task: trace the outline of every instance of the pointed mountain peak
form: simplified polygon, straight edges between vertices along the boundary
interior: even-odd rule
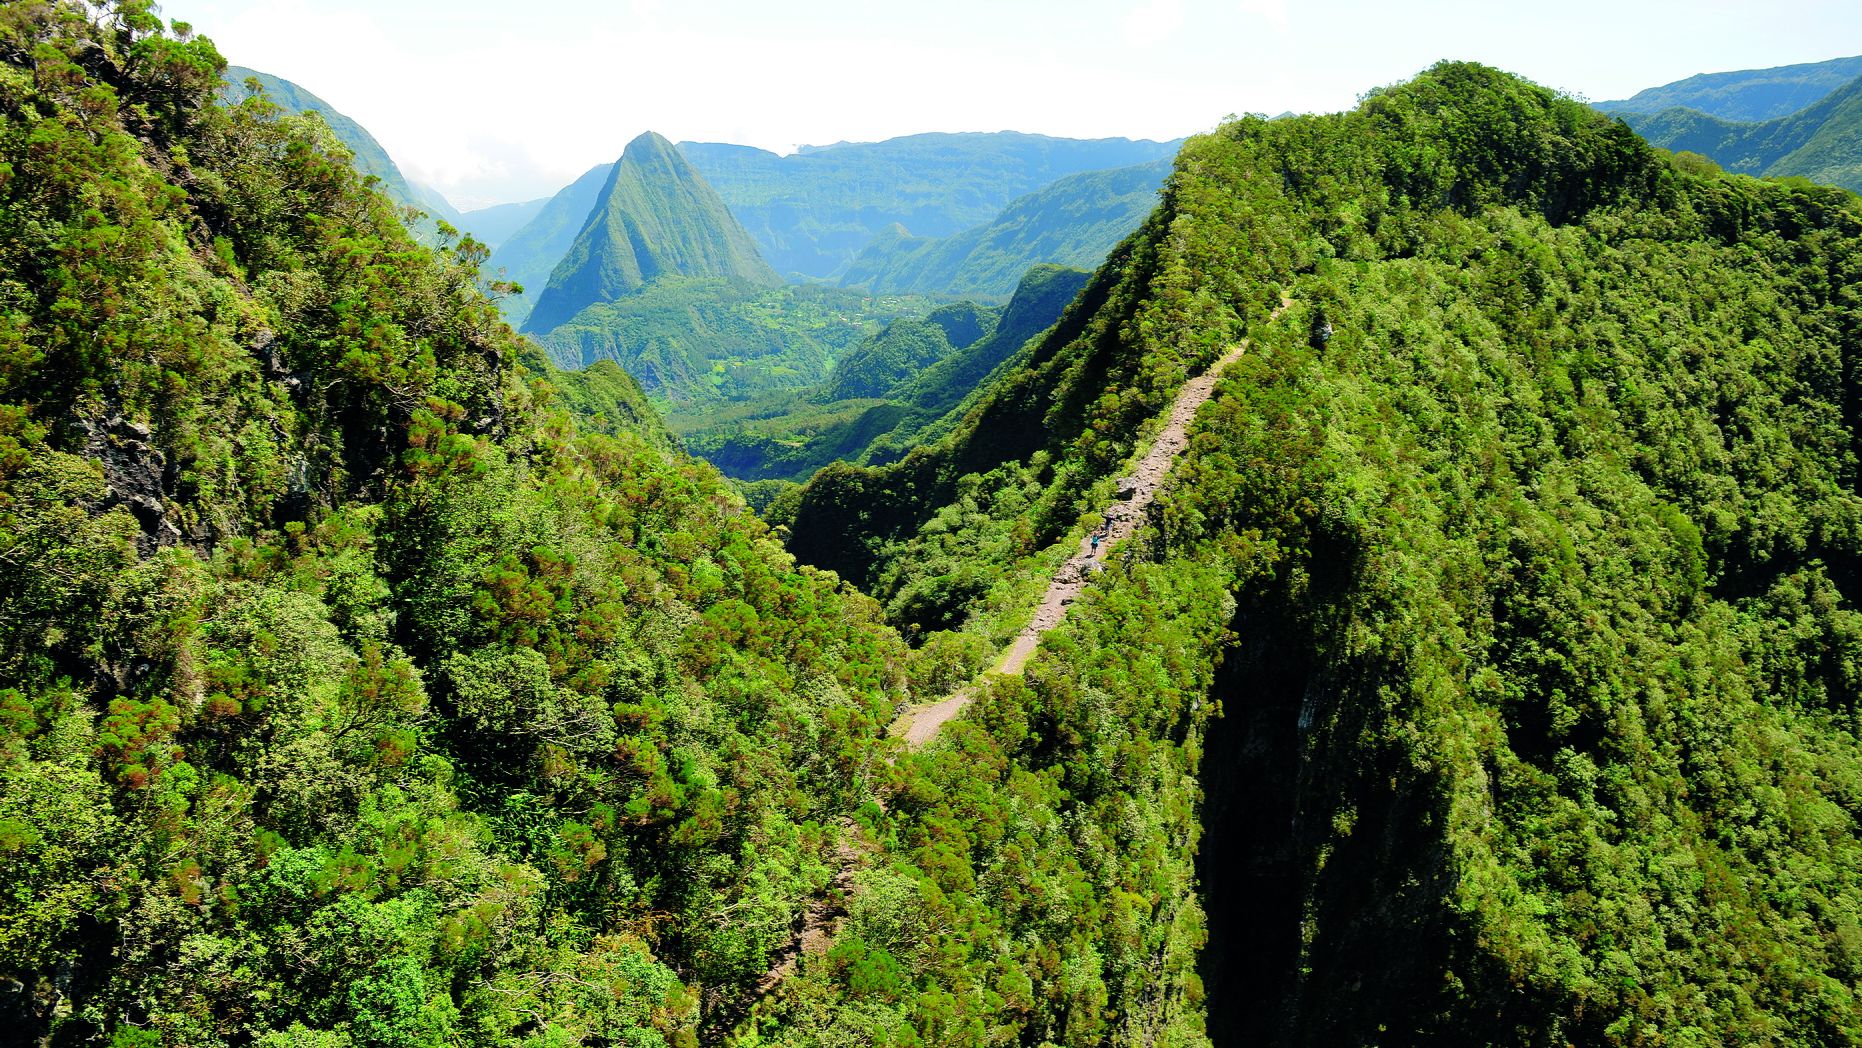
[[[723,278],[756,286],[776,286],[783,281],[759,254],[755,244],[717,194],[671,142],[654,132],[645,132],[627,144],[569,251],[556,266],[525,326],[526,332],[547,333],[592,305],[625,297],[658,279],[686,277]]]
[[[668,154],[679,155],[676,147],[667,139],[655,132],[649,130],[638,135],[625,146],[623,153],[623,159],[631,156],[642,157],[658,154]]]
[[[646,131],[628,142],[616,166],[615,171],[631,170],[640,178],[664,180],[670,183],[696,182],[710,192],[710,186],[673,143],[655,132]]]

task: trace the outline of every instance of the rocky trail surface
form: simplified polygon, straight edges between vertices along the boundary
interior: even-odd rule
[[[1164,427],[1132,473],[1118,481],[1118,501],[1106,510],[1097,548],[1088,534],[1073,555],[1055,572],[1033,616],[989,673],[1020,674],[1044,634],[1059,624],[1090,578],[1100,570],[1112,547],[1136,533],[1174,462],[1188,445],[1188,430],[1199,408],[1209,400],[1223,371],[1248,350],[1248,341],[1234,345],[1202,373],[1184,383],[1171,406]],[[857,849],[849,843],[855,834],[849,825],[838,850],[839,871],[829,892],[819,897],[802,913],[796,934],[760,980],[753,1001],[768,994],[794,973],[803,955],[825,953],[844,914],[844,901],[852,889]],[[933,738],[942,725],[957,716],[974,699],[977,683],[971,682],[943,700],[908,712],[894,728],[914,749]],[[723,1018],[717,1029],[727,1029],[745,1014],[740,1011]],[[1285,296],[1268,320],[1277,319],[1291,303]]]
[[[1120,479],[1118,487],[1119,501],[1106,510],[1099,545],[1095,548],[1090,534],[1082,539],[1076,552],[1056,571],[1029,624],[1023,628],[990,673],[1019,675],[1044,634],[1059,624],[1092,575],[1100,571],[1111,547],[1135,534],[1176,459],[1188,445],[1188,429],[1200,407],[1209,400],[1223,371],[1246,352],[1248,344],[1245,340],[1232,347],[1202,373],[1184,383],[1170,409],[1165,426],[1131,475]],[[972,682],[943,700],[908,712],[895,730],[914,748],[933,738],[943,724],[957,716],[974,697],[978,683]],[[1268,320],[1276,320],[1292,302],[1285,295]]]

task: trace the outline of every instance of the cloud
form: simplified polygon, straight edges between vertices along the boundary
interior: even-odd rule
[[[1176,34],[1181,28],[1185,19],[1183,0],[1145,0],[1125,16],[1124,25],[1127,39],[1134,45],[1147,47],[1159,44]]]
[[[1271,24],[1277,28],[1286,28],[1289,21],[1289,14],[1287,0],[1239,0],[1238,7],[1242,14],[1258,18]]]

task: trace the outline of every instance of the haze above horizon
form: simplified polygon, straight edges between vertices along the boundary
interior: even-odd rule
[[[1409,78],[1441,58],[1478,60],[1590,99],[1614,99],[1698,73],[1812,62],[1862,52],[1862,6],[1826,0],[1798,4],[1790,20],[1761,19],[1750,5],[1719,2],[1608,3],[1596,0],[1523,8],[1464,0],[1395,5],[1359,0],[1084,0],[1004,5],[965,0],[901,9],[831,0],[799,8],[737,0],[679,6],[656,0],[604,4],[589,0],[526,7],[475,0],[406,0],[390,4],[339,0],[171,0],[160,11],[212,38],[229,61],[292,80],[370,129],[408,175],[468,209],[547,196],[593,165],[614,159],[628,140],[648,128],[675,140],[733,142],[787,153],[804,144],[878,140],[918,132],[1015,130],[1061,136],[1169,139],[1206,130],[1233,112],[1337,111],[1373,87]]]

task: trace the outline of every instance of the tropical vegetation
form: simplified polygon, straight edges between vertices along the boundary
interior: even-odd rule
[[[791,549],[868,587],[901,626],[937,643],[948,628],[993,640],[1052,554],[1082,534],[1172,389],[1239,339],[1248,339],[1150,522],[1018,680],[1004,681],[922,761],[934,785],[892,806],[945,895],[973,906],[950,926],[989,929],[1001,952],[984,964],[911,954],[947,994],[971,971],[1073,972],[1094,1003],[1034,1021],[1053,1042],[1227,1043],[1844,1044],[1862,1035],[1850,930],[1858,926],[1856,521],[1855,357],[1862,348],[1862,203],[1843,190],[1729,175],[1647,146],[1622,123],[1493,70],[1449,63],[1330,117],[1238,121],[1186,145],[1159,212],[1107,263],[1064,320],[941,441],[882,468],[826,468],[786,507]],[[1065,855],[1087,906],[1081,924],[1039,925],[1054,880],[1035,871]],[[1005,960],[1034,943],[1063,946],[1051,966]],[[1049,812],[1078,843],[1041,836]]]
[[[1862,1039],[1862,669],[1857,425],[1862,396],[1862,200],[1801,179],[1761,180],[1648,145],[1621,121],[1491,68],[1447,62],[1328,116],[1234,120],[1185,144],[1154,211],[1091,276],[1037,268],[1006,307],[944,303],[895,318],[841,316],[847,290],[649,280],[578,318],[662,294],[744,325],[800,315],[846,335],[795,389],[916,412],[913,435],[773,494],[765,523],[712,466],[678,449],[628,359],[551,341],[567,372],[503,321],[475,239],[416,240],[324,121],[220,94],[226,64],[210,42],[139,1],[22,0],[0,7],[0,921],[0,1020],[14,1040],[56,1046],[846,1045],[1849,1044]],[[1114,548],[1021,673],[982,675],[1116,494],[1184,384],[1239,348],[1138,534]],[[896,713],[971,685],[968,711],[917,750],[889,736]]]
[[[748,481],[801,481],[833,462],[889,462],[938,436],[961,417],[961,403],[988,387],[990,375],[1008,364],[1026,343],[1056,322],[1089,276],[1084,272],[1051,265],[1030,268],[1007,306],[995,308],[962,302],[936,307],[922,317],[897,318],[864,340],[841,350],[827,376],[812,386],[748,397],[727,403],[703,402],[670,406],[666,421],[687,449],[711,462],[728,476]],[[754,500],[763,505],[774,493]]]

